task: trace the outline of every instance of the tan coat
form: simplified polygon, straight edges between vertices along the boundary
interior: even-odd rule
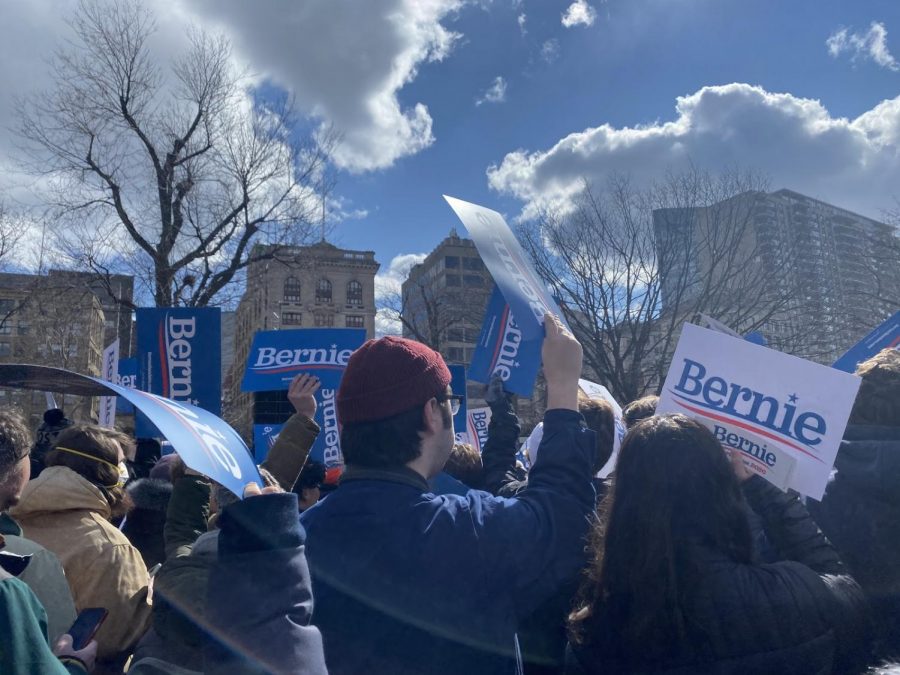
[[[100,659],[107,660],[128,652],[148,628],[151,618],[151,607],[147,603],[148,572],[140,554],[120,531],[109,522],[110,508],[102,492],[95,486],[67,467],[56,466],[44,470],[39,477],[28,483],[18,504],[10,512],[22,527],[26,536],[56,554],[62,564],[78,611],[90,607],[104,607],[110,613],[97,635]]]

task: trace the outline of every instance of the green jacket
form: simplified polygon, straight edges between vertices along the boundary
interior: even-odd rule
[[[0,569],[0,671],[6,675],[31,675],[38,672],[44,675],[85,675],[87,671],[79,661],[67,658],[64,663],[52,653],[48,640],[46,612],[32,590],[23,582]]]

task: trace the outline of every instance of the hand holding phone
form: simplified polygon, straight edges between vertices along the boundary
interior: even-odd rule
[[[77,651],[84,649],[91,641],[107,617],[108,611],[103,608],[86,608],[80,612],[75,621],[66,633],[72,637],[72,648]]]

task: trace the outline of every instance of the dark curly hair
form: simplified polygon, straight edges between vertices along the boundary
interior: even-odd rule
[[[862,381],[849,420],[851,424],[889,426],[900,426],[900,349],[885,349],[859,365],[855,374],[861,377]]]

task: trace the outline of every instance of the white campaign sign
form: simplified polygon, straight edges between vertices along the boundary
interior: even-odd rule
[[[467,412],[467,430],[468,442],[472,444],[479,452],[482,452],[488,436],[488,429],[491,418],[491,409],[488,407],[470,408]]]
[[[860,383],[859,377],[691,324],[685,324],[656,409],[656,414],[683,413],[707,426],[726,449],[743,451],[746,466],[781,488],[789,487],[817,500],[822,498]]]
[[[107,347],[102,354],[102,370],[101,375],[103,380],[118,383],[119,339],[117,339]],[[99,425],[103,427],[113,428],[115,423],[116,403],[116,396],[101,396],[99,403]]]
[[[602,385],[583,379],[579,379],[579,388],[589,399],[602,399],[609,403],[613,410],[615,421],[615,430],[613,451],[609,459],[596,476],[600,478],[606,478],[612,473],[615,467],[620,446],[625,433],[625,427],[622,418],[622,409],[618,402],[615,400],[607,388]]]

